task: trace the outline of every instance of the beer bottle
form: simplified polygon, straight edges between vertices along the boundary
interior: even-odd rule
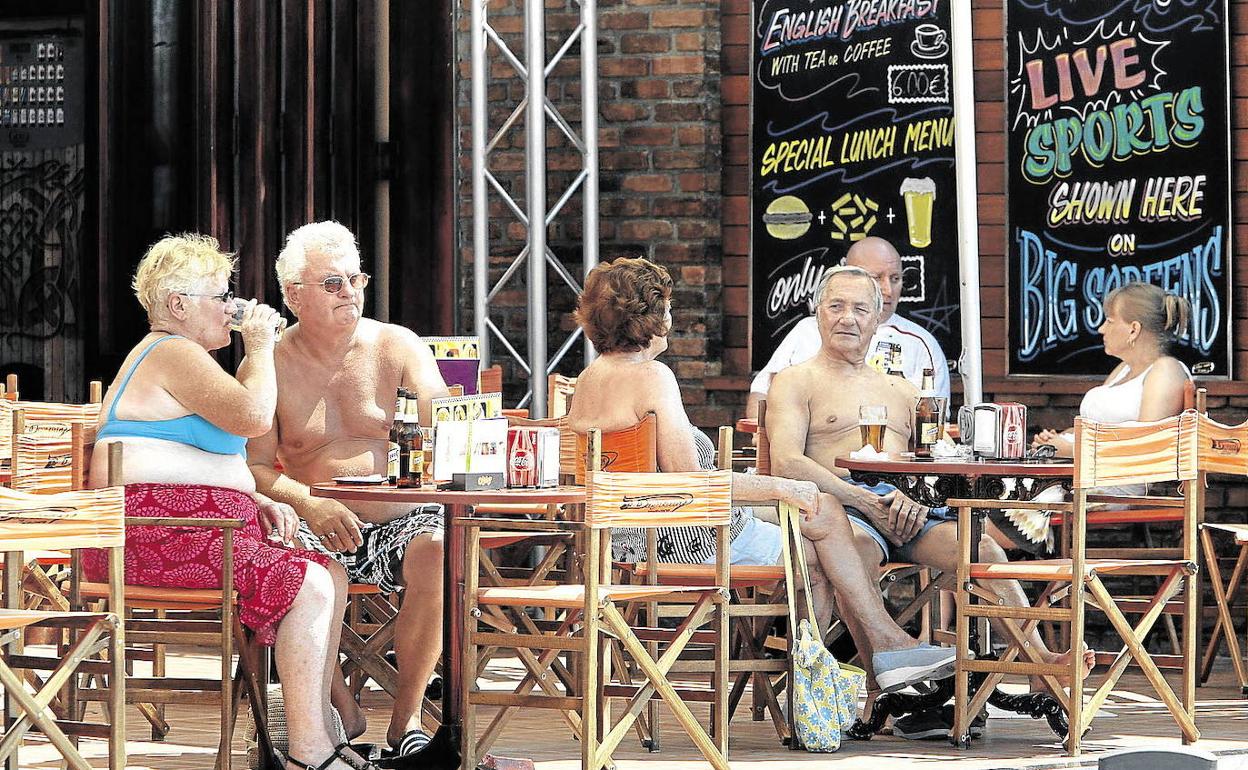
[[[934,386],[934,370],[929,368],[923,370],[922,388],[914,409],[913,432],[912,438],[916,457],[927,457],[931,455],[931,447],[939,440],[941,433],[941,421],[943,417],[943,406],[940,399],[936,394]]]
[[[406,391],[401,387],[397,389],[395,413],[388,434],[387,475],[388,483],[392,486],[396,485],[399,474],[400,456],[399,439],[403,424],[406,401]]]
[[[400,488],[418,488],[423,482],[423,439],[419,425],[418,410],[418,400],[415,393],[409,393],[406,401],[402,427],[399,438],[399,473],[396,485]]]

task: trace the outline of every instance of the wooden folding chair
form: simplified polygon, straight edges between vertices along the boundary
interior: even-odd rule
[[[781,709],[779,698],[792,674],[792,662],[787,653],[791,639],[776,643],[771,631],[778,617],[789,617],[790,635],[796,631],[794,600],[799,589],[805,589],[806,577],[796,562],[795,550],[803,547],[800,532],[800,516],[790,504],[770,501],[778,510],[782,541],[782,557],[780,565],[730,567],[730,593],[733,600],[729,674],[732,685],[728,698],[729,718],[734,714],[749,684],[753,683],[753,718],[760,721],[768,714],[781,741],[790,743],[794,733],[791,718],[794,708]],[[651,412],[637,425],[602,436],[602,470],[622,472],[651,472],[657,469],[657,420]],[[713,566],[659,562],[653,533],[648,536],[646,561],[638,563],[618,563],[614,566],[630,581],[654,585],[696,585],[713,579]],[[653,751],[660,750],[658,704],[652,701],[644,719],[637,722],[642,743]],[[678,673],[707,673],[704,660],[676,660],[672,670]],[[637,605],[629,613],[643,612],[648,624],[658,625],[658,605]],[[730,469],[732,443],[723,444],[724,432],[722,428],[719,457],[720,469]],[[585,475],[584,452],[578,452],[577,477]],[[651,640],[647,644],[652,655],[658,654],[659,644]],[[588,448],[586,437],[577,436],[582,447]],[[766,501],[752,501],[751,505],[769,505]]]
[[[582,768],[594,770],[607,766],[614,751],[652,697],[660,696],[709,762],[716,768],[727,769],[728,529],[731,518],[731,475],[727,470],[679,474],[591,472],[584,522],[517,521],[475,518],[453,523],[467,528],[468,556],[465,585],[463,692],[465,703],[461,753],[465,766],[474,766],[483,751],[476,739],[475,708],[481,706],[516,706],[557,709],[580,739]],[[715,527],[718,553],[714,581],[700,586],[619,585],[611,583],[610,528],[623,526],[649,528],[676,525]],[[517,527],[525,531],[583,531],[588,538],[582,584],[529,587],[479,587],[477,579],[482,527]],[[668,678],[674,663],[693,639],[713,645],[712,686],[706,697],[712,702],[714,726],[708,734]],[[482,646],[515,648],[530,672],[526,688],[516,692],[488,692],[477,689],[476,657]],[[478,630],[478,619],[488,607],[547,609],[561,614],[560,628],[553,634],[509,634]],[[686,610],[676,630],[632,628],[620,605],[640,601],[663,603],[678,601]],[[645,682],[635,685],[613,682],[606,638],[615,637],[626,662],[640,672]],[[577,655],[580,661],[574,686],[560,688],[552,667],[563,654]],[[612,722],[607,699],[624,695],[621,687],[632,694],[622,719]],[[643,641],[656,632],[671,640],[661,657],[650,654]],[[590,441],[596,447],[600,438],[594,430]]]
[[[1248,668],[1245,664],[1231,613],[1245,583],[1244,577],[1248,566],[1248,524],[1226,523],[1204,523],[1201,528],[1201,545],[1213,590],[1217,612],[1217,621],[1208,641],[1201,661],[1200,680],[1202,684],[1207,681],[1212,671],[1214,661],[1224,636],[1228,652],[1243,695],[1248,697]],[[1213,532],[1231,536],[1238,549],[1238,554],[1229,578],[1224,584],[1213,537]]]
[[[1177,723],[1186,744],[1199,739],[1194,710],[1197,617],[1196,544],[1198,512],[1203,504],[1204,471],[1198,466],[1208,418],[1192,410],[1159,422],[1113,426],[1077,419],[1072,503],[956,499],[948,502],[959,509],[959,562],[957,586],[957,670],[955,682],[955,725],[950,739],[965,749],[970,744],[969,723],[1006,674],[1041,676],[1067,714],[1069,725],[1065,748],[1072,757],[1080,753],[1082,736],[1127,667],[1134,660]],[[1102,502],[1153,507],[1172,506],[1184,510],[1182,559],[1092,559],[1087,557],[1086,536],[1088,505]],[[985,510],[1002,507],[1063,510],[1069,518],[1070,558],[996,564],[975,562],[973,555]],[[1072,650],[1082,651],[1087,610],[1101,611],[1124,642],[1099,685],[1084,704],[1085,679],[1081,654],[1072,655],[1070,665],[1048,664],[1025,639],[1041,620],[1069,624]],[[1175,695],[1143,643],[1168,603],[1182,590],[1183,681],[1181,698]],[[1038,606],[1012,607],[972,580],[1011,580],[1069,584],[1069,607],[1049,607],[1044,596]],[[1007,649],[997,660],[987,656],[977,659],[970,645],[970,625],[976,618],[999,618],[1007,631]],[[1160,576],[1162,584],[1143,606],[1123,607],[1106,586],[1103,577]],[[1093,487],[1182,481],[1183,496],[1175,498],[1098,496],[1087,493]],[[970,674],[986,674],[975,693],[970,692]],[[1133,626],[1127,619],[1128,611],[1142,615]]]
[[[1087,513],[1087,527],[1089,531],[1119,532],[1128,526],[1138,533],[1138,539],[1133,538],[1129,543],[1106,547],[1089,547],[1085,553],[1089,559],[1177,559],[1182,557],[1182,548],[1177,546],[1159,546],[1154,536],[1157,527],[1181,533],[1185,515],[1181,508],[1134,505],[1124,508],[1108,504],[1089,506]],[[1174,608],[1164,610],[1161,619],[1171,648],[1171,655],[1154,655],[1154,660],[1160,668],[1181,668],[1181,644],[1178,632],[1173,620]],[[1207,392],[1189,380],[1184,387],[1184,410],[1193,409],[1205,414]],[[1059,558],[1069,558],[1069,538],[1060,536],[1060,528],[1065,526],[1066,518],[1062,511],[1054,511],[1050,517],[1050,526],[1054,528]],[[1136,604],[1145,604],[1148,598],[1141,595],[1140,583],[1144,578],[1133,578]],[[1069,640],[1048,633],[1053,642],[1064,646]],[[1098,664],[1108,664],[1112,659],[1112,653],[1098,658]],[[1204,519],[1203,507],[1198,513],[1200,524]],[[1119,597],[1121,604],[1127,597]]]
[[[125,516],[126,526],[162,526],[222,530],[223,576],[220,589],[187,589],[133,585],[124,585],[127,637],[126,677],[90,683],[75,696],[80,701],[112,700],[119,685],[124,691],[125,703],[135,704],[152,726],[152,740],[162,740],[171,729],[165,718],[165,704],[218,705],[220,732],[216,765],[219,770],[231,769],[233,732],[242,696],[248,695],[266,768],[282,766],[268,740],[266,699],[268,671],[267,656],[250,632],[241,625],[236,610],[237,598],[233,586],[233,533],[244,526],[243,520]],[[167,644],[191,645],[214,649],[220,657],[219,675],[214,677],[169,677],[166,666]],[[111,585],[77,580],[71,584],[70,603],[75,607],[98,602],[110,595]],[[109,482],[122,479],[123,442],[113,442],[108,447],[107,457]],[[151,663],[151,676],[144,677],[133,674],[137,660]],[[76,563],[72,569],[76,577],[82,573]],[[234,655],[239,659],[235,670]]]
[[[9,484],[12,488],[33,493],[51,493],[78,490],[85,487],[85,437],[93,432],[99,412],[100,382],[91,382],[92,403],[81,405],[35,402],[0,402],[0,419],[7,423],[10,466]],[[30,558],[23,568],[21,582],[26,595],[23,605],[26,609],[48,608],[65,612],[70,609],[59,586],[65,579],[71,560],[69,554],[61,551],[44,551],[29,554]]]
[[[1248,696],[1248,668],[1244,662],[1232,618],[1236,598],[1240,596],[1248,569],[1248,524],[1202,522],[1200,537],[1205,566],[1208,571],[1216,605],[1217,621],[1207,643],[1202,657],[1199,681],[1204,683],[1210,675],[1216,654],[1224,637],[1243,696]],[[1202,415],[1198,462],[1202,472],[1244,477],[1248,475],[1248,422],[1233,426],[1224,425]],[[1238,554],[1228,580],[1224,584],[1217,552],[1213,538],[1214,533],[1230,536],[1238,547]]]
[[[125,768],[125,738],[124,685],[111,692],[105,723],[92,723],[79,716],[67,720],[54,713],[53,705],[79,672],[107,673],[123,681],[125,633],[122,621],[123,604],[121,589],[124,558],[124,490],[114,487],[99,490],[36,494],[0,488],[0,550],[6,552],[5,591],[7,609],[0,610],[0,683],[4,691],[4,735],[0,742],[0,755],[9,769],[18,767],[18,751],[25,733],[33,728],[43,733],[65,760],[67,766],[76,770],[89,770],[91,766],[78,751],[76,741],[79,736],[108,739],[110,769]],[[109,550],[110,604],[108,612],[88,613],[14,609],[20,593],[18,579],[22,551],[52,549],[104,548]],[[23,629],[37,627],[70,629],[70,644],[52,657],[27,653],[23,646]],[[51,672],[32,692],[20,670],[36,670]],[[108,662],[92,659],[107,648]]]

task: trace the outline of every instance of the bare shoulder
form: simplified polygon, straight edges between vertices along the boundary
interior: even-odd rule
[[[774,399],[777,395],[784,398],[805,394],[810,383],[818,380],[820,376],[819,365],[814,358],[806,361],[787,367],[774,375],[769,395]],[[779,394],[775,392],[779,387]]]
[[[1146,382],[1158,382],[1167,386],[1176,385],[1183,386],[1190,378],[1187,368],[1176,358],[1169,356],[1163,356],[1154,363],[1147,375]]]
[[[638,363],[636,373],[638,382],[645,386],[666,388],[679,387],[674,372],[665,363],[655,360]]]
[[[200,365],[211,363],[214,367],[219,368],[215,360],[207,350],[196,342],[182,337],[176,337],[162,342],[151,350],[148,357],[155,361],[158,369],[164,370],[171,366]]]

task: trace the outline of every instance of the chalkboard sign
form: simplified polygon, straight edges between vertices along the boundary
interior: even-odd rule
[[[1009,373],[1088,375],[1107,373],[1115,362],[1105,355],[1097,330],[1104,320],[1103,297],[1111,289],[1134,280],[1154,283],[1191,301],[1193,316],[1174,353],[1199,374],[1230,377],[1230,272],[1231,234],[1228,135],[1226,0],[1010,0],[1007,5],[1007,153],[1009,301]]]
[[[860,0],[753,0],[752,103],[752,366],[759,370],[791,327],[814,310],[814,292],[823,269],[838,264],[853,242],[869,235],[885,238],[896,246],[903,260],[903,290],[899,312],[931,331],[950,360],[960,356],[959,278],[954,163],[949,4],[938,0],[867,2]]]

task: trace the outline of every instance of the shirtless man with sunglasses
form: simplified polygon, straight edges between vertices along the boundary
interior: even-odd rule
[[[360,255],[353,234],[337,222],[316,222],[294,230],[275,265],[285,302],[297,319],[274,349],[279,401],[271,432],[248,443],[249,461],[259,489],[274,499],[290,504],[302,519],[299,538],[305,547],[341,557],[352,581],[379,585],[383,591],[403,590],[395,644],[400,684],[386,737],[394,755],[408,756],[429,741],[420,728],[420,710],[423,694],[441,650],[443,513],[440,506],[354,504],[350,509],[337,500],[312,497],[308,485],[338,476],[386,474],[387,439],[395,405],[396,389],[401,386],[418,393],[421,423],[430,424],[431,399],[449,395],[430,348],[411,330],[363,317],[364,292],[370,277],[361,271]],[[333,682],[332,703],[341,713],[349,738],[364,732],[364,716],[340,677]],[[274,470],[274,460],[281,460],[282,472]]]

